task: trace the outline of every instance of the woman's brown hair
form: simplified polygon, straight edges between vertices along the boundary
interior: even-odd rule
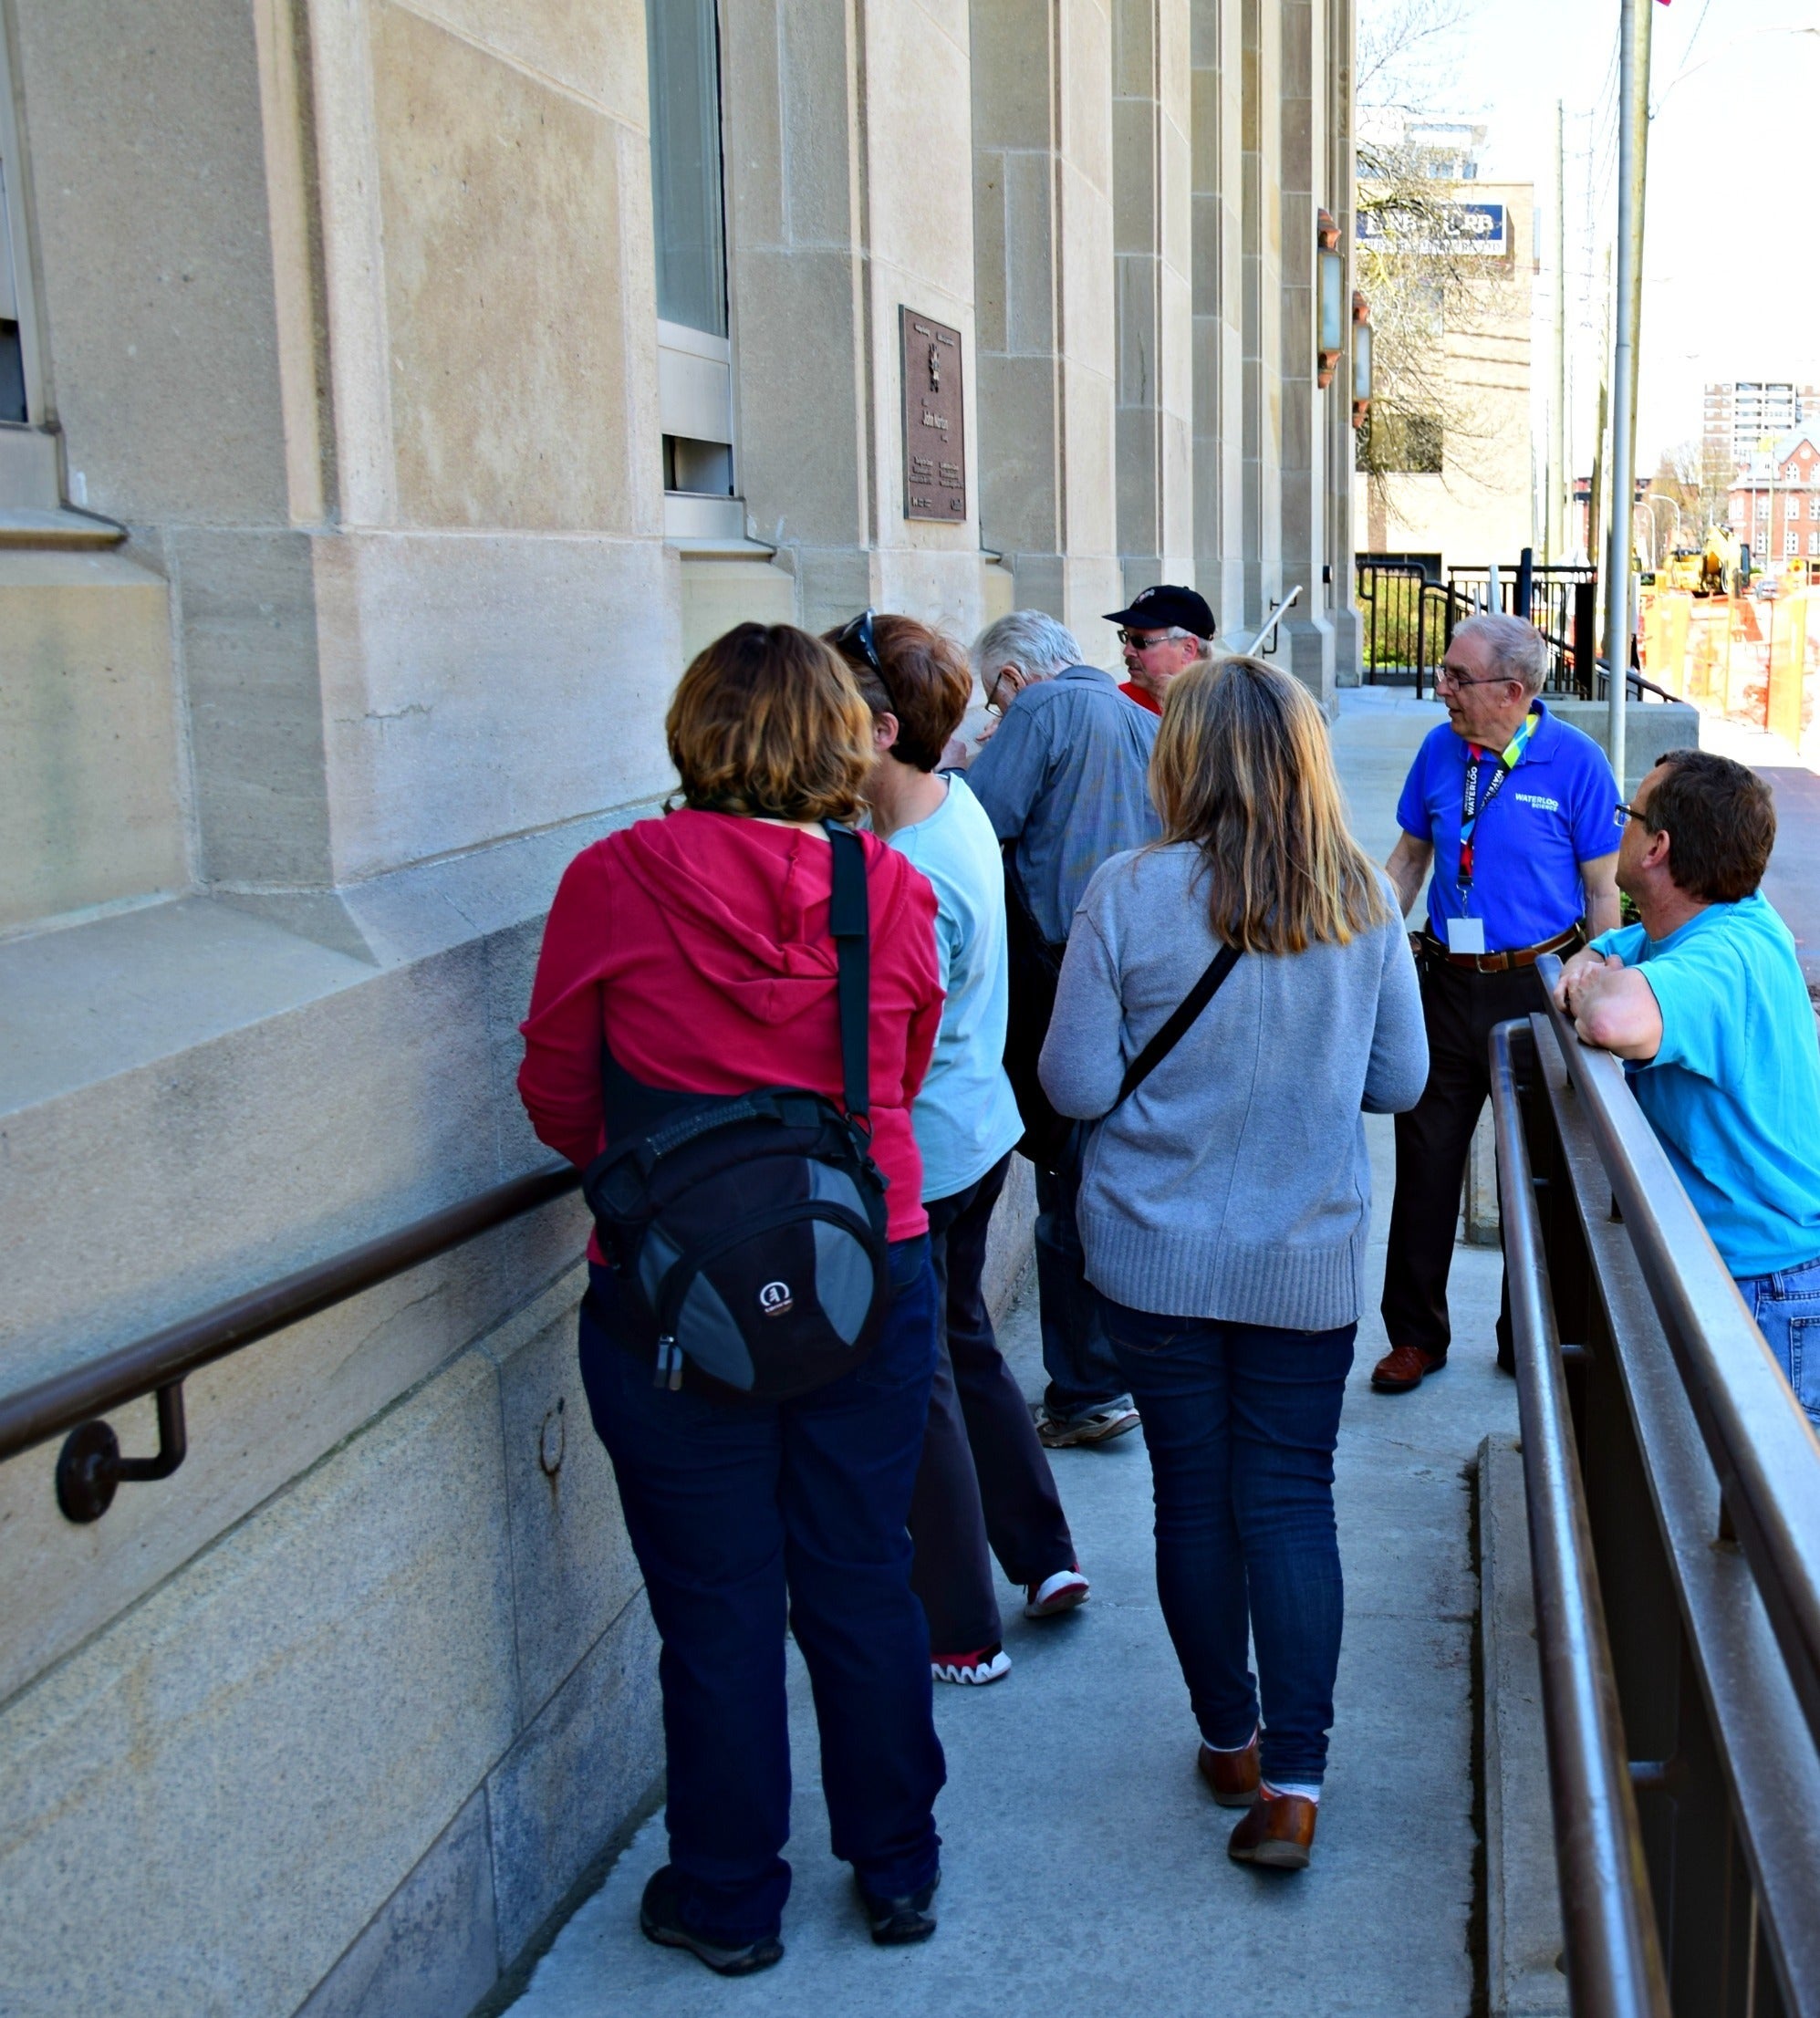
[[[1318,942],[1342,943],[1387,921],[1391,914],[1375,869],[1347,827],[1325,720],[1300,682],[1255,659],[1241,656],[1190,668],[1170,681],[1149,768],[1150,788],[1164,827],[1163,845],[1191,841],[1201,849],[1208,879],[1211,923],[1218,939],[1249,952],[1289,954]]]
[[[741,624],[708,646],[690,664],[672,699],[666,720],[667,744],[690,808],[791,820],[852,820],[860,807],[860,788],[871,766],[871,715],[842,658],[823,641],[789,625]]]
[[[968,656],[959,645],[915,618],[882,613],[872,618],[871,634],[879,666],[869,664],[857,640],[837,644],[874,715],[889,713],[898,719],[899,733],[890,754],[903,764],[926,773],[934,770],[947,744],[959,728],[973,692],[973,677]],[[825,633],[830,645],[850,635],[852,626],[847,631]]]

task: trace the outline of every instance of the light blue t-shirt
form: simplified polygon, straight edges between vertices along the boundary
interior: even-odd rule
[[[1771,905],[1757,892],[1738,903],[1712,903],[1669,937],[1653,942],[1640,925],[1621,928],[1593,940],[1594,948],[1639,968],[1656,996],[1664,1025],[1661,1045],[1654,1060],[1628,1066],[1633,1090],[1732,1276],[1773,1274],[1820,1257],[1820,1040],[1791,933]]]
[[[952,775],[943,805],[926,818],[892,834],[889,842],[927,877],[937,896],[936,948],[945,1001],[931,1066],[912,1108],[912,1127],[924,1164],[924,1201],[950,1198],[978,1181],[1020,1139],[1024,1128],[1003,1062],[1009,1006],[1004,885],[1000,845],[991,821],[962,778]]]
[[[1517,951],[1555,938],[1581,919],[1586,908],[1583,865],[1617,852],[1623,823],[1614,775],[1601,748],[1585,733],[1555,717],[1538,699],[1532,709],[1542,717],[1522,756],[1487,806],[1483,797],[1498,767],[1498,752],[1485,753],[1477,776],[1481,811],[1474,836],[1474,874],[1469,899],[1458,888],[1463,797],[1472,749],[1445,722],[1425,737],[1408,776],[1396,811],[1399,827],[1435,850],[1427,901],[1429,930],[1446,944],[1448,918],[1470,915],[1483,921],[1486,951]]]

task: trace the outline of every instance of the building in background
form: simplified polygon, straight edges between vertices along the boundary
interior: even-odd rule
[[[1729,518],[1733,536],[1749,547],[1754,567],[1774,573],[1791,559],[1820,562],[1820,423],[1786,432],[1770,450],[1753,452],[1740,470],[1729,493]]]
[[[1733,381],[1706,384],[1701,442],[1703,466],[1721,469],[1728,477],[1759,454],[1764,439],[1777,440],[1809,420],[1820,420],[1820,387],[1787,381]]]
[[[1357,239],[1374,329],[1374,395],[1369,418],[1357,442],[1354,512],[1363,555],[1419,559],[1434,573],[1449,566],[1513,563],[1532,536],[1534,477],[1531,434],[1531,308],[1535,270],[1533,184],[1482,180],[1478,157],[1486,129],[1462,121],[1422,121],[1399,114],[1375,113],[1361,139]]]
[[[1356,670],[1348,362],[1318,383],[1318,209],[1352,226],[1351,0],[8,0],[0,10],[0,639],[1,1220],[0,1378],[10,1393],[543,1163],[512,1090],[533,960],[556,879],[578,848],[662,801],[664,707],[690,652],[742,618],[828,625],[874,604],[972,633],[1014,604],[1050,609],[1110,659],[1108,611],[1159,578],[1197,584],[1235,639],[1301,584],[1278,655],[1326,704]],[[68,1525],[52,1496],[55,1445],[1,1467],[0,2003],[35,2012],[461,2014],[488,1992],[653,1788],[660,1760],[652,1629],[573,1363],[582,1216],[566,1201],[216,1364],[187,1383],[191,1454],[169,1481],[129,1485],[97,1525]],[[129,1451],[155,1447],[150,1403],[117,1418]]]

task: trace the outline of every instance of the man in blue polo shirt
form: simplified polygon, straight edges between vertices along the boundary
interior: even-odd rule
[[[1373,1387],[1385,1393],[1408,1392],[1445,1364],[1451,1336],[1446,1294],[1466,1158],[1490,1089],[1489,1035],[1495,1024],[1546,1006],[1534,962],[1542,952],[1569,952],[1618,922],[1617,790],[1607,758],[1590,738],[1552,716],[1538,697],[1548,662],[1545,640],[1525,619],[1492,614],[1469,619],[1454,631],[1436,682],[1450,718],[1423,741],[1397,808],[1402,834],[1386,867],[1407,913],[1430,869],[1426,924],[1414,938],[1431,1062],[1422,1101],[1396,1119],[1396,1183],[1381,1308],[1391,1349],[1374,1368]],[[1513,1368],[1507,1295],[1497,1324],[1499,1366]]]
[[[1681,750],[1667,754],[1638,786],[1620,846],[1617,879],[1636,903],[1641,923],[1606,933],[1565,965],[1558,997],[1584,1042],[1609,1049],[1628,1061],[1634,1092],[1807,1416],[1820,1428],[1820,1040],[1791,933],[1758,889],[1776,836],[1773,800],[1764,782],[1742,765],[1707,751]]]

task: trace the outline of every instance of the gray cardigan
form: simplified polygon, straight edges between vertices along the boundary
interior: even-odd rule
[[[1200,1019],[1130,1098],[1089,1135],[1077,1213],[1089,1281],[1113,1300],[1149,1312],[1305,1330],[1334,1329],[1357,1319],[1370,1213],[1370,1174],[1361,1114],[1411,1108],[1427,1081],[1428,1053],[1414,965],[1394,894],[1385,881],[1388,921],[1345,946],[1320,944],[1299,955],[1243,954]],[[1075,918],[1039,1076],[1058,1111],[1085,1118],[1108,1114],[1127,1066],[1191,987],[1215,952],[1198,848],[1186,843],[1112,857],[1093,876]]]

